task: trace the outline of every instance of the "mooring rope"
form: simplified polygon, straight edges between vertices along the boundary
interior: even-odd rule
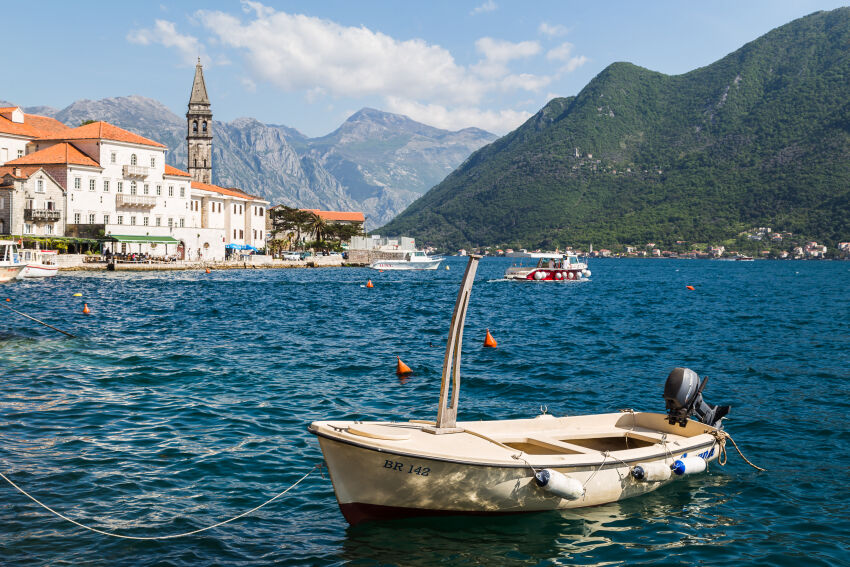
[[[224,525],[250,514],[264,507],[284,495],[297,486],[317,469],[321,469],[323,463],[316,465],[305,474],[297,481],[286,489],[270,499],[249,510],[231,518],[202,528],[187,532],[162,536],[130,536],[102,530],[81,523],[64,515],[38,500],[1,473],[0,477],[21,493],[40,506],[58,517],[67,521],[77,526],[96,533],[117,538],[133,540],[160,540],[180,538],[196,534]]]
[[[764,472],[767,470],[754,464],[744,455],[731,435],[722,430],[717,430],[711,433],[714,436],[721,447],[721,453],[723,456],[724,463],[721,463],[721,465],[725,463],[725,441],[726,439],[730,440],[738,453],[745,462],[752,467],[760,471]]]

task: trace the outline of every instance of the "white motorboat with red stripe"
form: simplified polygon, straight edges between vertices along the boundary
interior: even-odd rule
[[[700,472],[723,451],[725,436],[719,425],[729,406],[710,406],[702,400],[700,378],[690,369],[678,368],[669,374],[665,388],[667,414],[630,411],[583,416],[557,417],[545,414],[527,419],[456,422],[460,382],[460,357],[464,321],[479,256],[470,256],[454,311],[445,353],[438,411],[436,421],[413,419],[397,422],[366,422],[346,420],[315,421],[307,429],[317,436],[342,514],[349,523],[409,516],[453,514],[492,515],[595,506],[650,492],[686,474]]]
[[[535,253],[534,258],[537,264],[528,266],[513,266],[507,269],[504,276],[507,279],[521,281],[576,281],[590,277],[591,273],[586,262],[582,262],[576,254],[570,253],[561,254],[562,253]]]
[[[58,251],[54,250],[42,250],[38,248],[34,249],[22,249],[20,252],[21,261],[26,265],[18,277],[20,279],[25,279],[49,277],[55,276],[58,272],[58,265],[57,261],[58,255]]]
[[[25,267],[25,264],[21,262],[17,247],[17,242],[9,240],[0,240],[0,283],[17,279]]]

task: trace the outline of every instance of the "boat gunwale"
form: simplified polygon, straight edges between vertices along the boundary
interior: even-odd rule
[[[634,458],[620,459],[613,456],[609,466],[606,461],[609,457],[600,452],[601,459],[593,462],[585,463],[572,463],[534,464],[533,467],[527,463],[489,462],[467,461],[403,451],[392,448],[386,448],[346,439],[321,431],[319,426],[315,426],[315,422],[308,425],[308,432],[320,437],[333,441],[376,452],[421,459],[470,466],[505,468],[537,468],[572,469],[592,467],[611,468],[626,464],[653,461],[663,457],[671,457],[677,454],[686,453],[700,449],[712,447],[718,443],[715,439],[695,445],[684,447],[680,447],[673,451],[669,450],[662,453]],[[707,434],[703,433],[694,437]]]

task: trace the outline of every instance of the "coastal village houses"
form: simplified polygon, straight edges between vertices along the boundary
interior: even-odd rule
[[[136,253],[172,259],[201,260],[222,260],[229,251],[261,248],[265,246],[267,201],[234,188],[226,188],[212,184],[212,118],[200,61],[196,68],[187,116],[188,172],[166,164],[166,146],[106,122],[91,122],[72,129],[51,118],[22,113],[19,108],[0,108],[0,233],[20,237],[73,237],[100,240],[112,254]]]

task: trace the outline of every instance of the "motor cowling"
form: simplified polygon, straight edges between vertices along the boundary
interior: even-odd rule
[[[701,382],[697,373],[687,368],[676,368],[668,375],[664,389],[664,395],[668,417],[668,421],[671,425],[678,423],[682,428],[686,426],[688,418],[694,415],[701,422],[714,427],[718,427],[721,421],[729,412],[731,407],[727,405],[721,406],[708,405],[703,399],[702,392],[707,382],[707,377]]]

